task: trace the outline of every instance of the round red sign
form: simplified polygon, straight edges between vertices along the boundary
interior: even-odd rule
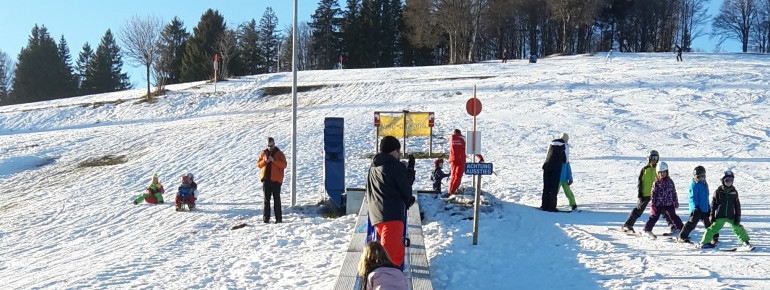
[[[476,116],[480,113],[482,109],[482,105],[479,99],[475,98],[472,98],[467,101],[466,106],[466,110],[470,116]]]

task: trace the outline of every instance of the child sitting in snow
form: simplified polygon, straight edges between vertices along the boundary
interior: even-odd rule
[[[722,184],[715,192],[711,202],[711,206],[710,217],[713,222],[704,235],[701,241],[703,248],[713,248],[716,246],[712,243],[708,243],[721,229],[725,223],[730,223],[733,231],[738,237],[740,242],[743,244],[743,248],[747,250],[752,250],[753,248],[749,242],[749,238],[744,228],[740,225],[741,213],[741,207],[737,191],[733,185],[734,176],[733,171],[726,171],[721,179]]]
[[[363,290],[385,289],[402,290],[409,289],[405,276],[398,265],[395,265],[390,258],[385,248],[377,241],[371,241],[364,247],[359,266],[359,274],[362,278]]]
[[[141,195],[136,199],[133,202],[135,205],[143,201],[152,204],[164,203],[163,196],[164,190],[163,186],[159,182],[157,173],[152,176],[150,185],[146,188],[145,193]]]
[[[187,203],[190,210],[195,209],[195,197],[197,189],[197,185],[193,188],[193,182],[190,174],[189,173],[182,176],[182,185],[178,189],[175,202],[175,208],[177,211],[181,210],[182,203]]]
[[[444,173],[442,169],[444,161],[443,158],[439,158],[434,161],[434,165],[435,167],[433,172],[431,176],[431,180],[433,181],[433,190],[437,193],[441,193],[441,190],[442,180],[450,176],[450,174]]]
[[[679,207],[678,199],[674,183],[669,176],[668,171],[668,165],[664,162],[660,162],[657,169],[658,176],[652,187],[651,196],[651,215],[645,225],[643,234],[653,239],[657,237],[652,232],[653,227],[661,215],[662,215],[671,226],[671,230],[673,234],[677,234],[682,229],[683,225],[681,220],[674,210]]]

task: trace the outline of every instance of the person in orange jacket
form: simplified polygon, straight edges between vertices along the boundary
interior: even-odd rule
[[[257,164],[261,171],[260,179],[263,183],[264,197],[263,222],[268,223],[270,219],[270,199],[273,198],[274,202],[274,210],[276,223],[282,223],[282,215],[280,197],[280,189],[283,181],[284,171],[287,165],[285,156],[279,148],[275,146],[275,142],[272,137],[268,137],[268,145],[267,149],[263,150],[260,156]]]
[[[455,194],[460,185],[464,171],[466,160],[466,143],[459,129],[455,129],[450,141],[450,148],[449,161],[451,168],[451,179],[448,191],[449,195]]]

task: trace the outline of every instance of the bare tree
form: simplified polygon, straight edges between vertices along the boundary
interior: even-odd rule
[[[219,37],[215,44],[215,51],[220,55],[220,59],[219,79],[225,79],[229,77],[229,72],[228,67],[236,48],[237,42],[237,31],[232,29],[226,29]]]
[[[160,56],[158,43],[163,25],[162,21],[157,16],[149,16],[143,19],[137,16],[133,16],[130,20],[125,23],[120,35],[120,38],[123,43],[124,53],[131,62],[146,68],[147,92],[147,99],[149,100],[151,96],[150,76],[151,68]]]
[[[467,50],[469,45],[468,40],[471,32],[472,18],[471,10],[472,0],[434,0],[436,12],[437,25],[449,36],[449,63],[452,64],[466,62]]]
[[[718,14],[714,19],[712,25],[713,35],[720,37],[720,44],[727,39],[736,39],[742,41],[742,52],[748,52],[749,38],[751,32],[751,28],[755,23],[755,19],[757,15],[757,8],[758,1],[752,0],[725,0]]]
[[[14,73],[14,63],[12,59],[4,52],[0,50],[0,104],[6,103],[7,104],[11,104],[9,96],[11,88],[12,81]]]
[[[708,11],[708,5],[710,0],[680,0],[680,33],[679,31],[682,50],[691,51],[692,41],[705,34],[703,27],[709,20]]]

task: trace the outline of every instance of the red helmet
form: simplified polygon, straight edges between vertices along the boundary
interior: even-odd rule
[[[439,158],[435,160],[434,161],[434,166],[438,166],[439,164],[443,164],[444,161],[443,158]]]

